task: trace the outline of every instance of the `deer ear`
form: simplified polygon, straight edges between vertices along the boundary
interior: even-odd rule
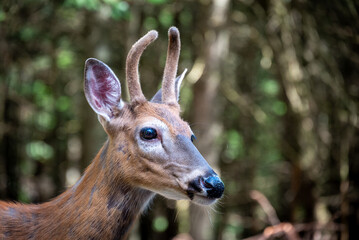
[[[121,95],[121,87],[119,81],[111,69],[107,65],[100,61],[94,58],[86,59],[85,68],[85,78],[84,89],[86,98],[89,104],[96,113],[104,118],[108,121],[113,117],[113,110],[118,107],[122,104]]]
[[[175,83],[175,89],[176,97],[177,101],[179,101],[180,89],[181,84],[187,71],[187,69],[185,69],[183,73],[179,76],[176,78]],[[163,88],[159,89],[157,93],[152,97],[151,102],[158,103],[162,103],[162,89]]]

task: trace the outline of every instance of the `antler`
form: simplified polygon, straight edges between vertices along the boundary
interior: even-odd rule
[[[164,73],[162,85],[162,103],[177,103],[177,101],[174,84],[176,77],[178,63],[180,51],[180,36],[178,29],[175,27],[171,27],[168,32],[168,36],[169,38],[168,43],[168,47],[166,63]]]
[[[128,85],[130,97],[131,101],[146,101],[146,99],[142,92],[140,84],[139,79],[138,67],[140,58],[142,54],[146,47],[156,39],[158,35],[157,31],[151,30],[144,36],[135,43],[132,47],[128,54],[126,62],[126,77]]]

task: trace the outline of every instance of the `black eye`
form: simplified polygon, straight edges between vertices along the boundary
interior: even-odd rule
[[[147,140],[149,140],[157,138],[157,131],[153,128],[142,128],[140,131],[140,135],[142,139]]]
[[[195,135],[192,134],[191,136],[191,140],[192,142],[197,139]]]

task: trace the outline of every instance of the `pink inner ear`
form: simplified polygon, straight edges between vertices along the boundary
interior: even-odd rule
[[[112,110],[117,105],[120,100],[121,91],[119,82],[113,72],[106,66],[99,62],[89,64],[86,74],[89,89],[89,93],[91,97],[91,105],[100,113],[104,113],[111,116]]]

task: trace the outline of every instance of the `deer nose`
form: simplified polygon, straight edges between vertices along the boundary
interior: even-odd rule
[[[204,187],[205,191],[207,192],[207,196],[210,198],[220,198],[222,195],[224,191],[224,185],[220,178],[216,175],[209,175],[211,176],[203,177],[202,176],[201,182]]]
[[[217,174],[212,171],[203,176],[200,176],[196,178],[189,182],[187,192],[190,199],[193,199],[193,195],[197,193],[203,196],[204,195],[210,199],[217,199],[221,197],[222,197],[224,190],[224,185],[220,178],[219,178]]]
[[[217,174],[212,171],[213,172],[204,176],[200,176],[189,182],[188,187],[187,193],[188,193],[190,198],[192,199],[193,198],[193,194],[197,193],[204,194],[209,198],[212,199],[216,199],[222,197],[224,190],[224,185],[222,181],[218,176]]]

